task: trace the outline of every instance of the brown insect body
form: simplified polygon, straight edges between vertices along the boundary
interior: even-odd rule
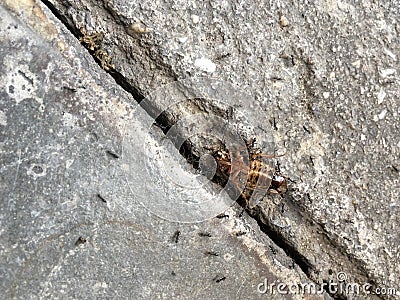
[[[247,165],[239,151],[235,154],[234,165],[232,165],[232,161],[230,153],[224,150],[217,150],[214,155],[218,163],[218,168],[227,181],[230,176],[232,182],[241,193],[242,198],[246,201],[246,206],[252,208],[265,196],[267,192],[276,193],[282,193],[286,192],[287,185],[287,181],[285,177],[281,175],[280,171],[274,167],[271,167],[265,160],[278,157],[280,156],[262,154],[260,150],[250,148],[249,162]],[[246,182],[243,182],[243,175],[244,173]]]
[[[108,53],[102,49],[102,45],[104,37],[104,33],[100,32],[96,32],[89,35],[86,32],[82,27],[81,30],[82,35],[79,40],[87,49],[91,51],[92,55],[98,60],[101,66],[104,70],[108,71],[111,69],[115,69],[115,65],[113,63],[112,65],[112,60]]]
[[[93,51],[96,49],[100,49],[104,38],[104,34],[102,32],[98,32],[88,35],[90,34],[86,34],[84,30],[82,28],[81,31],[83,35],[80,39],[80,40],[89,50]]]

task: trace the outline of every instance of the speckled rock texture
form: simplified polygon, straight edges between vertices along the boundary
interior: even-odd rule
[[[247,2],[231,1],[59,1],[7,0],[1,5],[0,54],[0,147],[1,224],[1,288],[8,298],[50,298],[221,299],[289,299],[398,299],[400,295],[399,233],[400,213],[399,65],[400,7],[393,1],[321,1],[317,3],[284,1]],[[266,153],[286,154],[276,159],[289,184],[288,192],[282,195],[267,194],[254,208],[245,212],[232,200],[225,212],[219,208],[210,212],[188,201],[188,188],[169,181],[162,168],[181,174],[193,172],[190,165],[173,147],[160,151],[167,130],[173,123],[201,112],[224,124],[222,118],[244,139],[256,138],[256,145]],[[264,279],[289,286],[311,283],[322,289],[322,293],[260,293]],[[211,143],[205,134],[205,120],[197,122],[203,134],[192,138],[190,153],[199,156]],[[368,286],[370,294],[328,290],[326,285],[329,281]],[[219,186],[212,184],[194,190],[198,200],[213,197]],[[189,125],[175,131],[177,137],[187,134]],[[207,78],[194,88],[188,82]],[[151,125],[161,111],[158,127]],[[192,182],[204,182],[198,175]]]

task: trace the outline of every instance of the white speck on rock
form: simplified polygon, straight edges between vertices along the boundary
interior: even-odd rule
[[[337,123],[335,124],[338,129],[341,130],[345,127],[340,123]]]
[[[200,19],[198,15],[194,15],[194,14],[190,17],[192,18],[192,22],[195,24],[197,24],[198,23]]]
[[[353,66],[356,68],[360,68],[361,62],[360,60],[357,60],[353,62],[352,65]]]
[[[390,68],[389,69],[381,70],[380,74],[382,78],[385,78],[391,75],[394,75],[396,73],[396,69]]]
[[[379,104],[383,103],[383,101],[386,95],[386,92],[382,89],[381,89],[378,94],[377,97],[378,101],[378,105]]]
[[[389,50],[385,48],[384,51],[386,54],[394,60],[396,61],[396,55],[392,52]]]
[[[281,27],[287,27],[289,25],[289,21],[288,20],[285,16],[281,16],[279,20]]]
[[[324,92],[323,95],[324,98],[327,99],[329,98],[330,94],[329,92]]]
[[[225,253],[227,254],[223,254],[225,255],[223,256],[226,261],[231,261],[235,256],[229,253]]]
[[[184,36],[186,37],[182,37],[178,38],[178,41],[181,43],[185,43],[188,39],[188,37]]]
[[[72,164],[73,164],[74,160],[72,159],[67,159],[66,162],[66,169],[69,169]]]
[[[2,111],[0,109],[0,125],[5,126],[7,125],[7,118],[6,114]]]
[[[203,58],[196,59],[194,63],[195,66],[203,71],[207,72],[208,73],[213,73],[216,69],[216,64],[211,61],[210,59],[206,58],[203,57]]]
[[[378,117],[380,120],[384,119],[387,113],[387,111],[385,108],[378,116]]]
[[[43,99],[39,98],[36,94],[38,89],[40,80],[37,75],[31,72],[28,65],[22,64],[18,65],[19,61],[11,59],[12,63],[5,59],[7,68],[5,86],[8,86],[5,90],[9,97],[15,100],[16,104],[18,104],[24,100],[28,99],[32,99],[36,100],[39,104],[43,104]]]

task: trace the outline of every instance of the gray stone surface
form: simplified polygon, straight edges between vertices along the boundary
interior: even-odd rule
[[[394,3],[322,1],[318,4],[281,1],[256,4],[221,1],[203,3],[174,1],[135,2],[119,1],[83,1],[45,1],[76,36],[82,27],[87,33],[104,32],[102,47],[114,61],[117,82],[99,68],[89,54],[44,5],[29,1],[6,1],[6,10],[2,9],[1,56],[1,183],[4,202],[1,207],[2,233],[2,284],[9,297],[73,297],[82,298],[127,296],[131,298],[226,298],[253,299],[257,294],[257,286],[265,277],[290,284],[309,280],[321,284],[345,271],[348,282],[371,283],[374,287],[400,289],[399,280],[399,151],[399,6]],[[176,80],[200,75],[215,78],[249,94],[246,98],[224,97],[224,103],[234,108],[230,122],[244,136],[257,138],[258,145],[268,151],[273,147],[286,155],[279,159],[282,171],[291,179],[288,192],[284,197],[268,195],[253,212],[258,224],[246,214],[240,219],[237,205],[229,210],[230,219],[212,219],[203,223],[186,225],[168,222],[150,213],[142,204],[147,199],[166,206],[148,184],[126,181],[127,163],[123,155],[117,159],[106,151],[122,154],[124,128],[138,122],[130,113],[136,108],[135,99],[119,86],[128,84],[144,96]],[[172,108],[171,120],[202,110],[219,115],[214,106],[188,103]],[[150,139],[155,146],[163,135],[153,127]],[[151,160],[150,154],[143,150],[143,139],[138,140],[137,153]],[[178,168],[187,169],[177,153],[169,150]],[[166,102],[157,98],[151,105],[161,111],[165,110]],[[206,198],[215,186],[197,191]],[[168,191],[172,197],[180,191],[172,184]],[[176,229],[182,233],[177,244],[173,239]],[[200,237],[197,232],[211,232],[212,238]],[[204,255],[205,251],[216,251],[220,256]],[[81,235],[87,243],[74,245]],[[148,133],[146,128],[137,132],[139,137]],[[246,230],[247,235],[237,237],[235,233]],[[154,178],[163,174],[154,168]],[[358,296],[341,294],[350,299]],[[396,296],[379,295],[382,299]]]

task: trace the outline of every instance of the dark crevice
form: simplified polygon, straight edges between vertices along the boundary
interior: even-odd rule
[[[126,78],[120,73],[114,69],[110,69],[108,72],[113,78],[117,84],[123,88],[124,90],[132,95],[136,102],[140,103],[145,97],[137,88],[130,84]],[[42,3],[53,13],[55,17],[59,19],[64,26],[79,40],[82,34],[73,24],[71,24],[67,17],[61,14],[50,1],[46,0],[42,0]],[[93,53],[91,53],[97,63],[101,66],[98,60],[93,55]]]
[[[77,28],[72,24],[68,18],[60,13],[50,1],[46,0],[41,0],[41,1],[53,14],[56,18],[60,20],[63,25],[76,37],[79,37],[81,34]]]
[[[137,88],[131,85],[122,74],[112,69],[107,72],[111,75],[118,85],[122,87],[125,91],[129,92],[138,103],[141,103],[145,96],[142,94],[140,92]]]
[[[255,208],[248,212],[250,216],[256,220],[259,226],[263,232],[267,234],[270,239],[278,246],[285,251],[285,252],[302,270],[309,278],[313,269],[312,265],[307,258],[300,254],[295,247],[295,246],[290,244],[279,232],[273,225],[268,222],[264,222],[260,217],[262,212],[259,212],[257,208]]]

